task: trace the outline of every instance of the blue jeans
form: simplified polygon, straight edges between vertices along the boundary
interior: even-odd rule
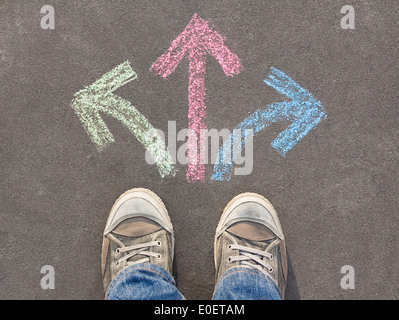
[[[171,275],[165,270],[159,266],[147,263],[133,265],[122,270],[111,283],[107,292],[106,299],[111,300],[185,300],[184,296],[179,292]],[[277,300],[281,299],[281,294],[277,286],[268,276],[257,270],[243,267],[235,267],[228,270],[219,280],[215,288],[213,295],[213,300]]]

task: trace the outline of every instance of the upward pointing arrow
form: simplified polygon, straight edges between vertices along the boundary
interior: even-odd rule
[[[234,156],[240,153],[245,141],[245,130],[251,129],[253,135],[272,124],[281,121],[287,120],[292,122],[288,128],[281,132],[271,144],[279,153],[283,156],[324,119],[327,115],[320,101],[316,100],[312,94],[298,84],[283,72],[273,67],[270,73],[264,82],[281,94],[286,96],[289,100],[268,105],[264,110],[260,109],[256,111],[237,126],[235,130],[241,130],[241,136],[236,137],[230,134],[230,137],[219,150],[218,160],[215,164],[212,179],[217,181],[230,180],[233,168]],[[231,150],[228,145],[229,144],[240,149],[233,152],[233,157],[225,157],[224,150]],[[231,159],[230,162],[224,162],[223,159]],[[233,141],[233,139],[239,139],[239,141]]]
[[[170,75],[185,56],[187,56],[189,63],[189,75],[188,98],[189,102],[188,119],[188,126],[189,130],[187,155],[188,153],[187,181],[192,182],[197,180],[200,181],[205,181],[205,168],[203,164],[200,164],[200,150],[204,150],[205,139],[201,134],[201,129],[206,129],[204,122],[204,118],[206,114],[205,97],[205,88],[206,54],[213,56],[219,63],[227,76],[233,76],[239,73],[242,67],[238,57],[227,48],[221,35],[209,27],[207,22],[201,18],[195,13],[191,20],[184,30],[172,43],[168,50],[153,63],[150,70],[166,79]]]
[[[112,134],[101,117],[100,112],[104,113],[122,122],[135,136],[142,145],[150,152],[158,167],[159,172],[162,178],[168,175],[175,175],[175,170],[169,152],[164,143],[163,139],[159,136],[154,128],[144,116],[128,101],[114,94],[114,91],[131,81],[136,79],[137,75],[132,69],[128,60],[105,74],[98,80],[91,85],[75,93],[74,98],[71,105],[81,121],[86,131],[100,152],[109,144],[115,141]]]

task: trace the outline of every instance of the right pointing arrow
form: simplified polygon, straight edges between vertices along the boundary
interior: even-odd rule
[[[175,170],[168,150],[163,140],[157,133],[153,126],[149,122],[130,102],[114,94],[114,91],[131,81],[136,79],[137,75],[132,69],[129,62],[126,61],[104,75],[98,80],[91,85],[86,87],[75,94],[71,105],[81,121],[86,131],[97,147],[99,151],[103,150],[106,146],[115,141],[112,134],[101,117],[100,112],[104,113],[122,122],[135,136],[140,143],[150,152],[158,167],[159,172],[162,178],[168,175],[175,175]]]
[[[241,136],[236,137],[232,134],[220,149],[217,161],[214,166],[212,180],[220,181],[225,180],[230,181],[233,167],[234,156],[240,153],[243,148],[245,137],[245,130],[252,129],[253,135],[272,124],[281,121],[287,120],[292,122],[290,126],[279,134],[271,144],[283,157],[292,148],[327,116],[320,101],[316,100],[309,92],[300,86],[292,79],[283,72],[273,67],[267,79],[263,80],[266,84],[285,96],[291,100],[280,102],[270,105],[264,110],[259,109],[237,126],[234,130],[241,130]],[[233,152],[233,157],[223,155],[225,150],[231,150],[235,147],[240,149]],[[223,161],[223,159],[232,159],[229,161]],[[238,138],[241,141],[233,141]],[[231,144],[232,148],[228,145]]]

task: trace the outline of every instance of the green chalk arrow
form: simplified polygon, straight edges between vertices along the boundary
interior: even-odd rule
[[[97,81],[74,94],[74,98],[71,105],[81,121],[92,142],[96,145],[98,151],[102,151],[106,146],[115,141],[112,134],[101,117],[100,112],[108,115],[120,121],[134,134],[137,139],[151,154],[157,165],[160,174],[162,178],[168,175],[175,175],[175,169],[170,155],[164,141],[147,119],[128,101],[114,94],[114,91],[133,80],[137,79],[137,75],[132,69],[128,60],[105,74]]]

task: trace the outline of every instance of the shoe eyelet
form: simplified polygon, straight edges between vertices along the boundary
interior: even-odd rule
[[[162,242],[161,241],[157,241],[157,245],[159,248],[162,244]]]
[[[269,271],[267,272],[272,273],[273,272],[273,268],[271,268],[267,270]]]
[[[229,260],[227,261],[231,263],[232,261],[232,257],[230,255],[227,260]]]
[[[118,248],[115,250],[116,254],[118,254],[119,256],[120,252],[120,248]]]
[[[273,260],[274,258],[273,254],[271,254],[269,258],[269,260]]]
[[[232,251],[232,245],[230,245],[232,244],[228,245],[228,251]]]
[[[161,259],[161,254],[158,254],[156,257],[156,259],[159,259],[157,260]]]
[[[116,263],[115,263],[118,268],[120,264],[120,263],[118,260]]]

